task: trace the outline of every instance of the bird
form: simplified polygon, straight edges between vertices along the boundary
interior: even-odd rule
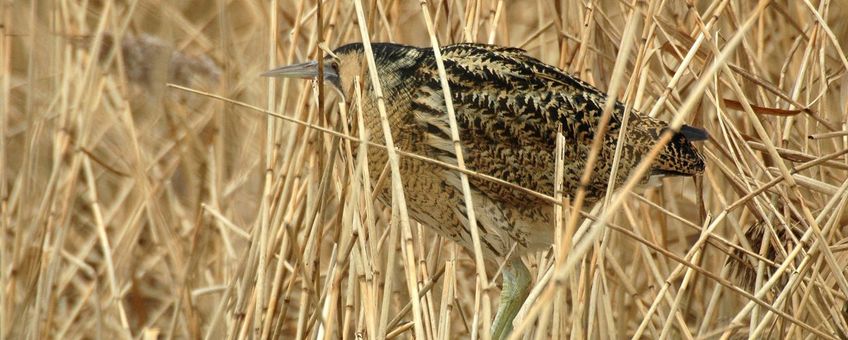
[[[551,196],[555,193],[556,138],[560,132],[564,138],[561,192],[573,196],[581,186],[580,180],[601,121],[605,103],[610,99],[607,94],[579,78],[535,58],[523,49],[476,43],[459,43],[439,47],[450,92],[465,165],[469,170],[498,178],[518,186]],[[532,278],[520,255],[550,248],[554,237],[554,206],[540,197],[514,187],[473,176],[468,179],[483,254],[488,262],[504,260],[500,301],[491,329],[492,339],[504,338],[510,333],[513,319],[527,296]],[[396,149],[455,165],[459,164],[452,139],[447,106],[433,48],[387,43],[371,43],[371,49],[385,100],[386,114]],[[459,171],[415,158],[402,157],[398,163],[410,218],[431,228],[441,235],[472,251],[473,243]],[[664,132],[673,128],[667,122],[647,116],[616,101],[602,143],[591,181],[584,186],[586,202],[591,204],[603,198],[608,186],[617,141],[626,115],[628,120],[616,184],[620,185]],[[384,141],[374,86],[370,81],[365,46],[361,43],[350,43],[337,48],[325,56],[323,62],[323,81],[349,102],[354,98],[355,82],[360,84],[363,122],[369,141]],[[652,177],[697,176],[705,170],[705,162],[694,142],[708,140],[708,133],[703,129],[685,125],[673,131],[671,140],[657,157],[643,181]],[[277,67],[262,74],[271,77],[314,79],[318,77],[318,61]],[[385,149],[370,147],[365,154],[374,184],[389,158]],[[377,197],[386,205],[391,205],[391,194],[385,189]]]

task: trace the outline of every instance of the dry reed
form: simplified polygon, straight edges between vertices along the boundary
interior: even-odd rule
[[[460,171],[465,187],[469,176],[510,184],[475,171],[393,149],[388,140],[366,140],[361,125],[358,95],[341,104],[336,95],[306,81],[262,79],[257,75],[273,66],[311,59],[349,41],[389,41],[421,46],[471,41],[517,46],[608,91],[630,107],[674,123],[704,126],[712,136],[703,146],[709,167],[700,179],[665,179],[663,185],[637,189],[631,180],[597,207],[583,207],[581,194],[544,196],[562,219],[550,223],[558,236],[550,250],[524,256],[536,281],[516,324],[512,339],[581,338],[619,339],[848,338],[846,207],[848,203],[848,59],[848,3],[831,0],[717,1],[615,0],[314,1],[226,2],[119,1],[5,2],[0,17],[0,100],[0,338],[199,338],[420,339],[486,338],[497,296],[500,268],[483,266],[480,250],[463,250],[407,217],[395,161],[400,157],[414,157]],[[352,158],[354,148],[387,148],[391,160],[377,184],[370,181],[366,160]],[[376,190],[392,190],[396,203],[386,207],[373,200]],[[463,139],[452,125],[453,139]]]

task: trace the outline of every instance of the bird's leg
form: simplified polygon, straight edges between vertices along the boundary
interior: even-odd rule
[[[529,288],[531,281],[531,277],[527,268],[519,257],[515,257],[506,264],[503,270],[503,286],[500,296],[500,301],[495,319],[492,325],[491,332],[492,339],[503,339],[507,337],[512,329],[512,323],[514,318],[523,304],[529,292]]]

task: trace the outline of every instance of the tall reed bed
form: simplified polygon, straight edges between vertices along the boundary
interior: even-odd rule
[[[483,281],[473,255],[412,220],[406,228],[397,210],[374,201],[375,190],[390,190],[391,175],[381,183],[369,183],[352,151],[360,146],[355,100],[342,104],[331,90],[321,99],[312,82],[259,78],[261,72],[273,66],[307,60],[344,43],[368,39],[428,46],[435,37],[439,43],[478,42],[518,47],[617,95],[625,104],[646,113],[707,128],[712,138],[702,146],[709,166],[700,179],[665,179],[663,185],[623,191],[582,214],[578,224],[549,250],[524,257],[536,279],[534,289],[519,318],[512,338],[669,338],[847,338],[845,208],[848,199],[848,133],[846,129],[848,6],[841,1],[743,1],[594,0],[526,1],[273,0],[265,1],[99,1],[5,2],[2,8],[0,63],[0,330],[3,338],[307,338],[311,339],[460,338],[485,335],[499,288],[496,268],[489,268]],[[551,226],[568,232],[566,219]],[[561,204],[568,217],[569,199]]]

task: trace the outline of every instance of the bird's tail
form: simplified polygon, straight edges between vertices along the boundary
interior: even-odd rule
[[[704,171],[705,165],[704,159],[692,142],[708,140],[709,136],[705,130],[684,125],[672,138],[658,157],[652,169],[652,175],[667,176],[692,176],[700,174]]]

